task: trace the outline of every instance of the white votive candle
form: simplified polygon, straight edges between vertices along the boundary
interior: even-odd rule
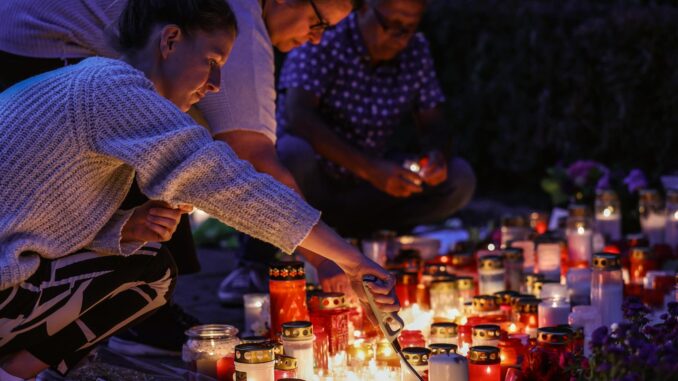
[[[468,368],[468,361],[464,356],[457,354],[442,354],[431,357],[429,360],[429,381],[469,381]]]

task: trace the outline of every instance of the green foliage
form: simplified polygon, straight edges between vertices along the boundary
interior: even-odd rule
[[[678,143],[678,11],[669,2],[564,0],[433,0],[421,27],[429,39],[439,78],[448,97],[447,112],[460,153],[474,165],[481,185],[504,191],[529,189],[532,193],[541,186],[552,195],[559,193],[553,181],[539,182],[547,176],[546,169],[559,163],[587,159],[605,163],[613,171],[640,168],[655,182],[661,174],[677,168],[675,153]]]
[[[196,229],[194,229],[193,234],[196,246],[208,246],[235,249],[239,247],[238,232],[234,229],[222,223],[214,218],[209,218]]]

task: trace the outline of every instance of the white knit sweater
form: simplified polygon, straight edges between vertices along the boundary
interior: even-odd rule
[[[150,199],[163,200],[173,205],[183,203],[192,204],[239,230],[291,252],[302,241],[319,219],[319,213],[288,188],[266,175],[257,173],[247,162],[239,160],[226,144],[212,139],[207,131],[155,91],[151,82],[139,71],[121,61],[104,58],[90,58],[77,65],[46,73],[20,83],[0,94],[0,290],[17,285],[36,271],[40,257],[57,259],[84,247],[108,254],[130,255],[141,243],[120,246],[120,230],[130,213],[116,213],[136,173],[140,188]]]

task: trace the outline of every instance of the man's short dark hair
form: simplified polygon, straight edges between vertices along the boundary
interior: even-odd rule
[[[118,21],[118,48],[121,52],[126,53],[143,48],[146,44],[153,28],[159,24],[175,24],[188,36],[194,31],[201,30],[207,32],[213,32],[219,30],[231,31],[237,35],[238,30],[237,23],[234,13],[226,0],[129,0]]]

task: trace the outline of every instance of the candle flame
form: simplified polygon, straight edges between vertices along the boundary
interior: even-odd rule
[[[493,243],[489,243],[487,247],[489,251],[493,251],[497,248],[496,247]]]
[[[517,325],[516,327],[515,323],[511,323],[509,327],[508,326],[508,331],[509,333],[513,333],[517,332]]]
[[[613,211],[612,207],[606,207],[603,211],[603,216],[608,217],[610,217],[611,216]]]
[[[673,218],[676,220],[678,220],[678,211],[677,211],[673,214]]]
[[[487,366],[486,368],[486,372],[488,375],[491,374],[491,367]]]
[[[581,226],[577,227],[577,233],[581,235],[583,235],[585,232],[585,228]]]

